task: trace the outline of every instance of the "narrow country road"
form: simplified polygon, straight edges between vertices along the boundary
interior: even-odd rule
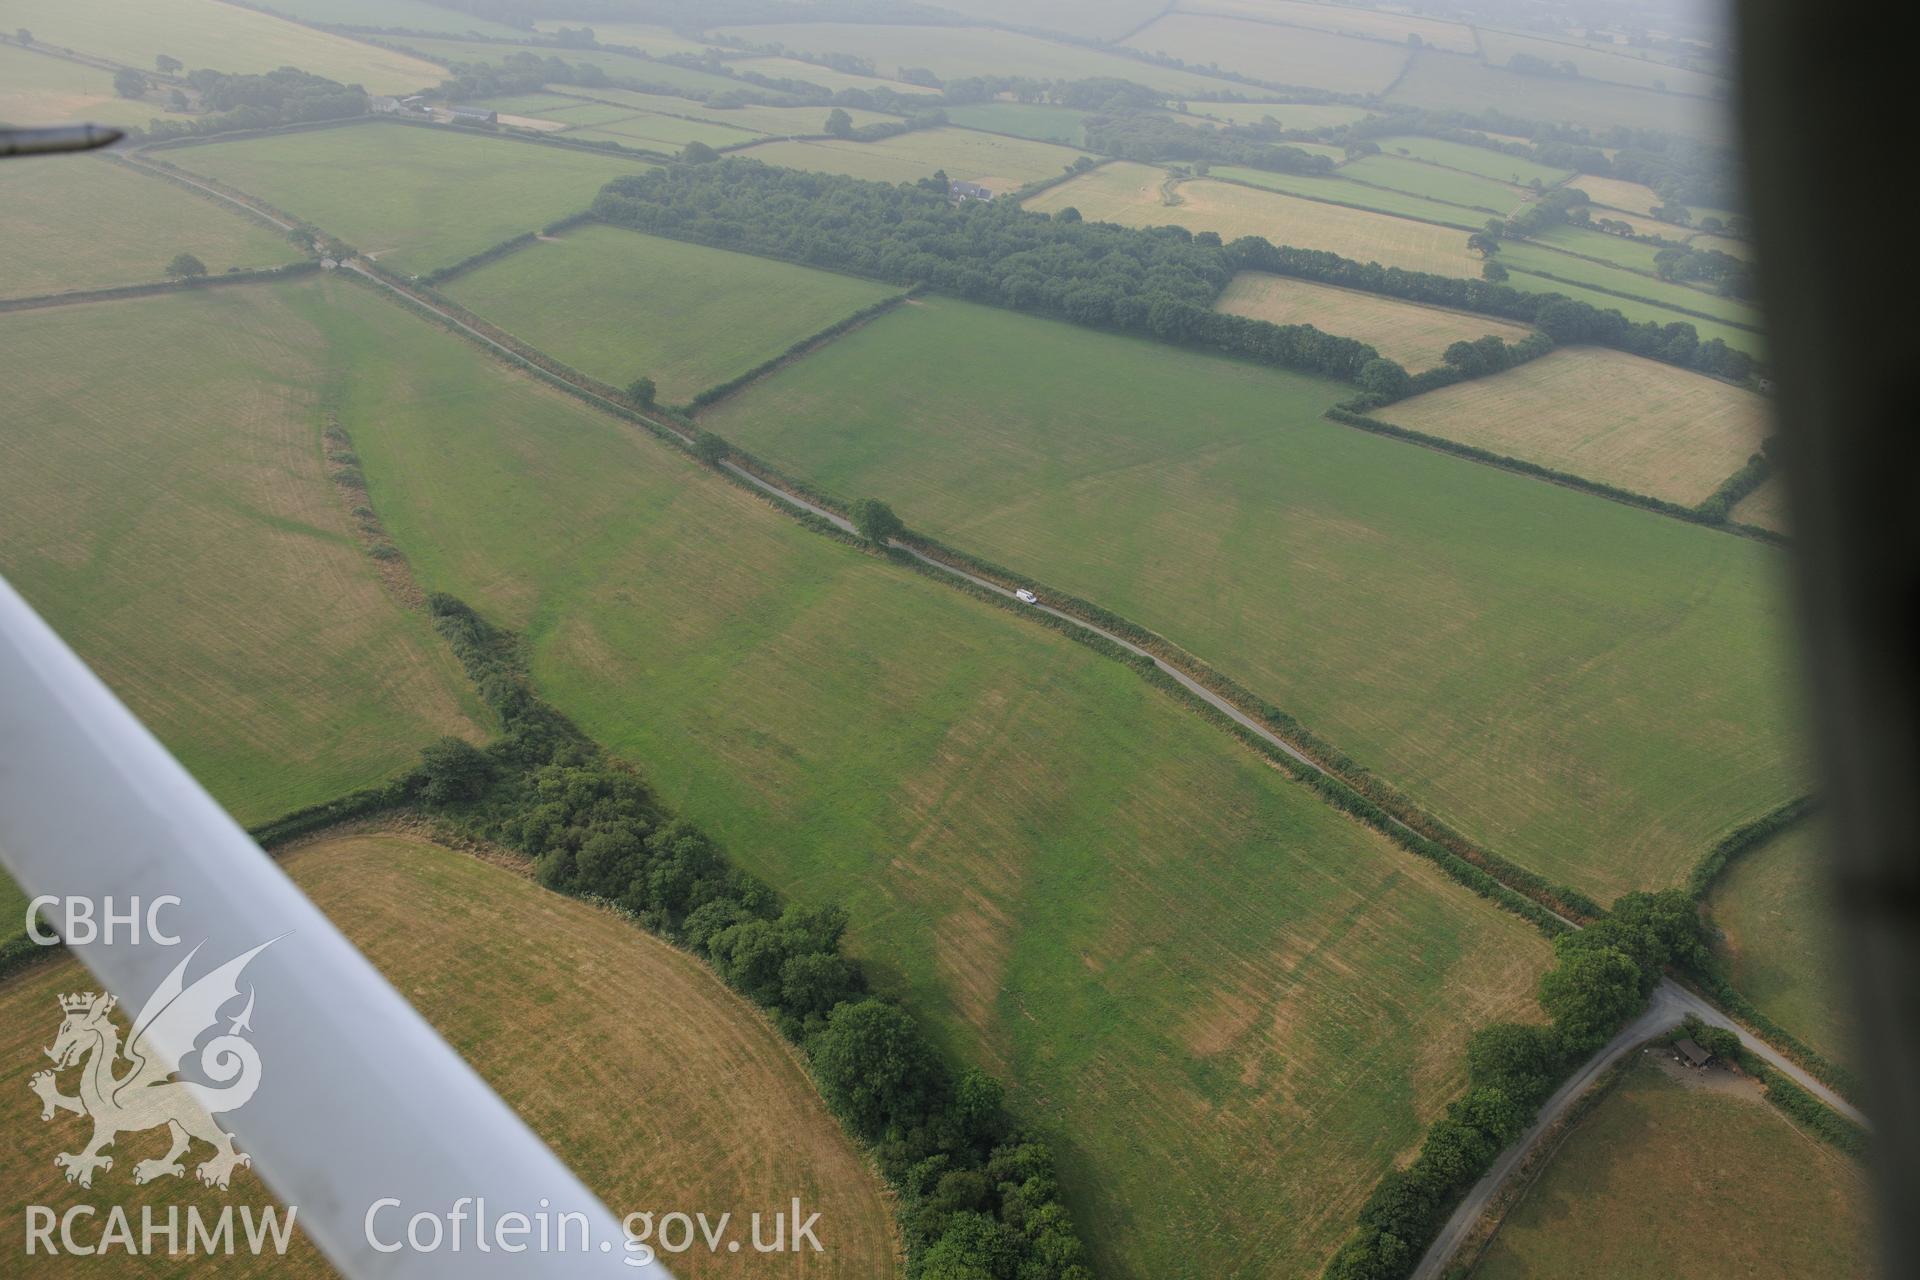
[[[1412,1280],[1437,1280],[1451,1264],[1463,1241],[1482,1217],[1497,1192],[1539,1142],[1610,1065],[1645,1042],[1669,1030],[1691,1013],[1706,1023],[1736,1032],[1745,1047],[1847,1118],[1865,1127],[1866,1120],[1857,1109],[1763,1041],[1757,1039],[1699,996],[1666,978],[1654,990],[1647,1009],[1597,1052],[1544,1103],[1535,1122],[1516,1142],[1506,1149],[1454,1210],[1412,1274]]]
[[[1857,1108],[1701,997],[1663,977],[1645,1011],[1604,1046],[1546,1101],[1533,1125],[1501,1155],[1457,1207],[1413,1273],[1414,1280],[1438,1280],[1498,1190],[1539,1141],[1615,1060],[1693,1014],[1708,1024],[1734,1031],[1745,1047],[1839,1113],[1864,1127],[1868,1124]],[[1024,606],[1110,642],[1131,654],[1145,658],[1190,693],[1292,759],[1320,774],[1327,771],[1300,749],[1182,671],[1133,642],[1066,612],[1042,603]],[[341,264],[381,288],[426,309],[469,338],[523,366],[529,363],[521,354],[433,303],[350,260]],[[727,460],[719,465],[757,489],[852,533],[850,520]],[[897,542],[890,544],[940,572],[1004,598],[1015,599],[1013,590]],[[239,207],[290,231],[295,225],[235,197],[173,171],[139,165],[188,184],[221,201]],[[568,379],[573,392],[624,417],[635,410]],[[649,417],[645,420],[691,443],[689,437],[672,423]],[[1406,824],[1386,814],[1395,827],[1412,832]]]

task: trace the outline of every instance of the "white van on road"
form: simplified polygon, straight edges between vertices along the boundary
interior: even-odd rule
[[[1021,588],[1014,592],[1016,598],[1020,601],[1027,604],[1034,605],[1039,603],[1038,598],[1034,592],[1025,588]]]

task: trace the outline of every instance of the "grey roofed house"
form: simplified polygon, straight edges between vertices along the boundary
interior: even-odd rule
[[[970,200],[991,201],[994,197],[992,190],[978,184],[957,180],[950,180],[949,189],[950,198],[957,200]]]
[[[497,123],[497,111],[478,107],[462,106],[451,106],[448,113],[456,118],[481,121],[488,123]]]
[[[1704,1067],[1711,1059],[1713,1055],[1691,1038],[1687,1037],[1676,1042],[1675,1047],[1685,1062],[1692,1067]]]

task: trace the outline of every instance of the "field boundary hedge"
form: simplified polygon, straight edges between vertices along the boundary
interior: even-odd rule
[[[696,394],[683,409],[689,413],[705,409],[759,381],[835,340],[867,324],[910,300],[914,292],[910,289],[865,307],[815,333],[793,343],[783,352],[736,376]]]
[[[1774,836],[1795,825],[1818,810],[1819,802],[1812,794],[1806,794],[1789,799],[1761,816],[1739,825],[1717,841],[1703,854],[1689,874],[1686,886],[1688,893],[1697,901],[1703,901],[1726,868],[1739,857],[1754,850]]]
[[[201,200],[231,211],[236,211],[235,203],[221,198],[195,182],[188,180],[171,165],[163,161],[138,163],[110,151],[105,158],[131,172],[169,183]],[[249,203],[240,203],[237,210],[242,216],[277,235],[286,236],[288,231],[259,208]]]
[[[518,234],[451,264],[425,273],[416,278],[418,284],[430,287],[466,273],[535,243],[541,234],[530,231]]]
[[[286,264],[280,267],[230,272],[185,280],[172,280],[6,299],[0,299],[0,313],[66,305],[116,300],[178,292],[188,292],[221,286],[265,283],[304,276],[321,270],[320,262],[311,259]]]
[[[1625,505],[1773,545],[1784,545],[1788,539],[1776,532],[1756,526],[1715,518],[1701,507],[1691,507],[1631,491],[1515,457],[1397,425],[1337,405],[1327,410],[1324,417],[1351,427],[1402,440],[1462,458],[1581,491]]]

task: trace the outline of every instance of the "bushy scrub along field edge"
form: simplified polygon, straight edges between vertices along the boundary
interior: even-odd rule
[[[1115,662],[903,568],[818,537],[655,441],[486,361],[468,346],[367,295],[324,280],[299,294],[327,322],[334,354],[357,370],[348,415],[382,517],[428,587],[450,590],[531,638],[535,683],[595,737],[640,766],[668,803],[716,835],[739,862],[800,901],[843,900],[852,912],[852,945],[883,986],[906,997],[961,1060],[986,1064],[1010,1082],[1014,1107],[1057,1144],[1076,1211],[1106,1275],[1147,1275],[1194,1264],[1221,1275],[1266,1265],[1311,1272],[1342,1239],[1361,1197],[1460,1085],[1467,1030],[1526,1008],[1547,949],[1532,930],[1341,816]]]

